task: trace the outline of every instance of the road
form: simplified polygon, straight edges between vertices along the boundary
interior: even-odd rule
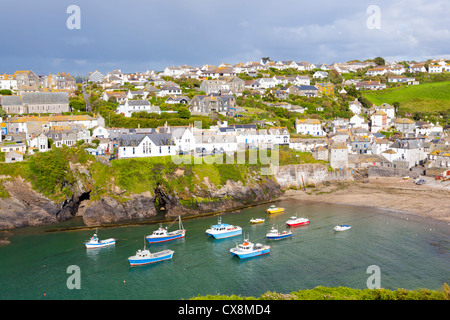
[[[86,103],[86,110],[87,112],[91,112],[92,110],[91,111],[91,106],[89,102],[89,94],[86,92],[85,87],[86,89],[86,84],[83,84],[82,87],[83,97]]]

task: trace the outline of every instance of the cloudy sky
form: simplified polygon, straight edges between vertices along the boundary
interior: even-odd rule
[[[3,32],[0,50],[0,73],[12,73],[17,70],[30,69],[39,74],[45,74],[65,71],[77,75],[85,75],[90,71],[108,72],[114,69],[122,69],[123,73],[151,70],[163,70],[165,66],[184,65],[200,66],[210,64],[245,62],[250,60],[259,61],[261,57],[269,57],[273,60],[290,60],[323,63],[343,62],[354,59],[362,60],[381,56],[388,60],[418,60],[437,57],[450,57],[450,0],[369,0],[349,1],[323,0],[319,1],[293,0],[226,0],[13,0],[2,0],[0,28]],[[80,29],[69,29],[66,21],[74,16],[66,11],[71,4],[80,7]],[[367,9],[372,5],[379,7],[379,13]]]

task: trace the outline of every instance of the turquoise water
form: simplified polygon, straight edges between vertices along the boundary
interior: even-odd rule
[[[279,241],[270,241],[271,251],[268,255],[244,260],[240,260],[229,253],[229,249],[243,240],[242,236],[227,239],[215,240],[205,235],[205,230],[217,222],[217,216],[186,220],[182,223],[187,230],[186,238],[164,243],[147,245],[152,252],[170,249],[175,251],[173,259],[148,266],[130,267],[126,259],[144,246],[144,236],[150,234],[158,225],[129,226],[98,229],[99,238],[115,237],[118,241],[114,247],[86,250],[83,243],[92,235],[93,230],[54,232],[43,232],[50,227],[16,229],[10,238],[12,244],[0,248],[0,299],[145,299],[160,300],[187,299],[198,295],[219,294],[250,296],[258,296],[267,291],[287,293],[301,289],[309,289],[320,285],[333,287],[340,286],[364,289],[368,278],[367,268],[371,265],[379,266],[381,273],[381,287],[389,289],[401,288],[410,289],[425,288],[439,290],[445,282],[450,283],[450,227],[446,224],[435,224],[416,221],[410,217],[386,215],[377,211],[356,207],[305,203],[292,200],[277,203],[286,209],[286,213],[269,216],[264,212],[268,205],[245,209],[240,212],[224,214],[222,222],[241,226],[250,241],[266,243],[265,234],[273,224],[284,230],[286,221],[293,215],[310,218],[310,225],[293,228],[293,237]],[[68,289],[66,282],[73,273],[67,273],[67,268],[73,264],[80,268],[80,289]],[[340,233],[331,232],[333,226],[341,223],[350,224],[353,229]],[[248,220],[261,217],[267,219],[263,224],[251,225]]]

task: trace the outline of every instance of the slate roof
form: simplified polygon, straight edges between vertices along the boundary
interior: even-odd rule
[[[11,106],[22,105],[22,100],[21,102],[20,96],[15,95],[17,96],[11,95],[13,96],[9,96],[5,95],[7,96],[2,96],[1,105],[6,106]]]
[[[69,103],[68,97],[68,93],[66,92],[32,92],[30,93],[23,93],[22,96],[22,103],[27,105],[38,104],[65,104]]]

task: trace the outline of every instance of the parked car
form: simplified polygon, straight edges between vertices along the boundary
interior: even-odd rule
[[[424,184],[427,182],[423,179],[419,179],[415,181],[415,184],[420,185]]]

